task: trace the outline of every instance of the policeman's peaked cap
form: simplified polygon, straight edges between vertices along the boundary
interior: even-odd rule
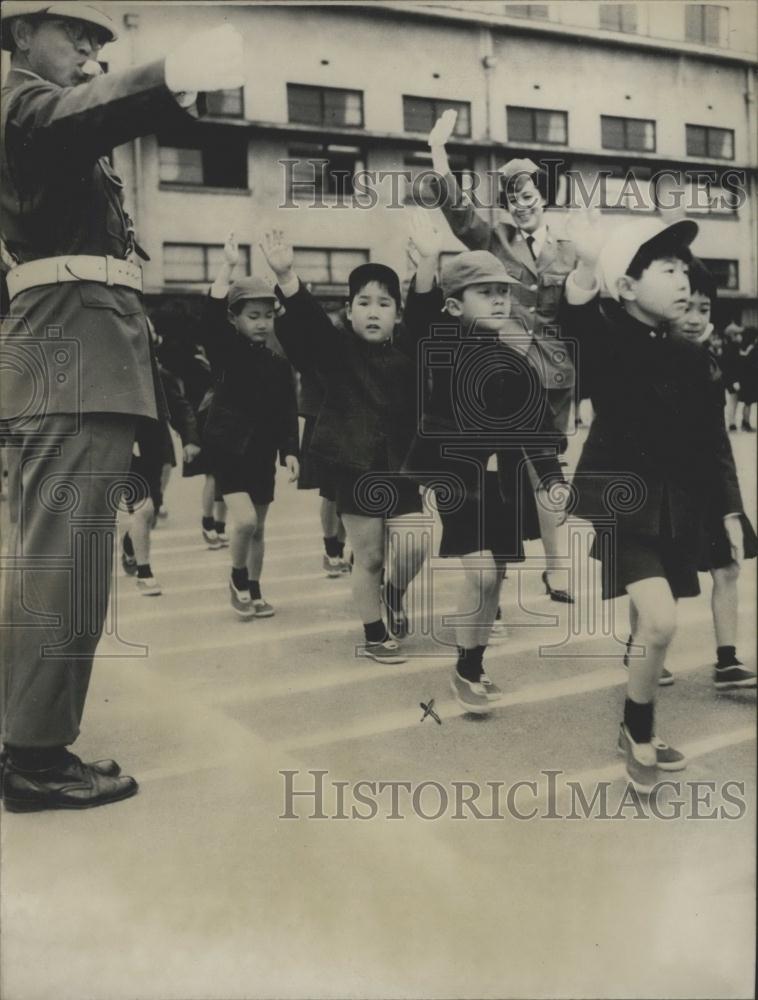
[[[94,5],[76,0],[61,0],[61,2],[34,2],[34,0],[6,0],[2,6],[1,40],[3,49],[11,49],[11,35],[9,26],[12,19],[23,16],[42,15],[73,19],[93,25],[100,29],[105,43],[116,40],[117,34],[114,22],[111,17]]]

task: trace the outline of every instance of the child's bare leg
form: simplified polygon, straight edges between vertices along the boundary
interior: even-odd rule
[[[738,616],[738,581],[740,569],[738,563],[733,562],[726,566],[711,570],[713,585],[711,603],[717,648],[727,646],[736,648],[737,640]]]
[[[384,519],[379,517],[370,517],[344,513],[343,518],[355,561],[352,577],[352,592],[355,609],[363,624],[367,625],[381,621],[380,588],[381,575],[384,563]]]
[[[248,574],[251,585],[260,581],[264,556],[265,546],[264,535],[266,518],[270,506],[255,504],[256,526],[250,538],[247,561]],[[256,600],[256,594],[251,594]]]
[[[628,698],[638,704],[652,704],[668,648],[674,636],[676,625],[676,603],[667,580],[662,577],[654,577],[627,584],[627,590],[636,615],[635,642],[644,649],[643,655],[629,660]]]
[[[151,498],[147,497],[134,510],[130,518],[129,527],[129,533],[138,567],[149,566],[150,560],[150,535],[154,512],[154,506]]]
[[[459,600],[459,612],[467,615],[467,621],[456,628],[457,645],[464,650],[472,650],[478,647],[483,648],[487,646],[497,609],[502,578],[502,567],[497,564],[490,552],[480,552],[461,557],[464,573],[464,579]]]
[[[247,584],[247,567],[251,541],[258,525],[258,521],[255,507],[248,493],[239,492],[225,495],[224,499],[231,518],[232,526],[230,534],[230,548],[233,576],[237,581],[234,585],[241,589]]]

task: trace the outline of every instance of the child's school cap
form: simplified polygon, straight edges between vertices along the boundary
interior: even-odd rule
[[[352,270],[348,278],[349,294],[350,302],[368,283],[375,282],[384,286],[395,301],[399,310],[401,306],[401,293],[399,277],[393,269],[386,265],[379,263],[369,262],[359,266]]]
[[[441,275],[442,290],[445,297],[453,296],[471,285],[494,282],[510,284],[518,283],[508,272],[502,262],[490,251],[479,250],[475,251],[464,251],[443,264]]]
[[[251,276],[234,281],[230,288],[228,295],[228,304],[230,308],[240,301],[249,300],[276,300],[276,295],[273,288],[262,278],[255,276]]]
[[[659,219],[641,219],[626,223],[618,227],[610,233],[601,250],[598,265],[599,275],[604,286],[604,291],[614,299],[619,301],[618,279],[625,275],[637,254],[644,247],[647,252],[660,252],[661,257],[674,249],[690,247],[698,232],[698,225],[693,221],[687,220],[666,224]]]

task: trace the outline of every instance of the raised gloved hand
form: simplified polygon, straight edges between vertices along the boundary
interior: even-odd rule
[[[167,88],[175,93],[187,91],[209,91],[239,88],[244,84],[242,35],[230,25],[221,25],[213,29],[196,32],[190,35],[165,57],[165,80]]]

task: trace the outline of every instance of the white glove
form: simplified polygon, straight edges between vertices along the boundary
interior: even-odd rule
[[[209,91],[240,88],[244,83],[243,60],[243,42],[241,34],[233,27],[225,24],[212,29],[194,33],[188,37],[165,57],[165,80],[167,88],[175,93],[186,91]]]

